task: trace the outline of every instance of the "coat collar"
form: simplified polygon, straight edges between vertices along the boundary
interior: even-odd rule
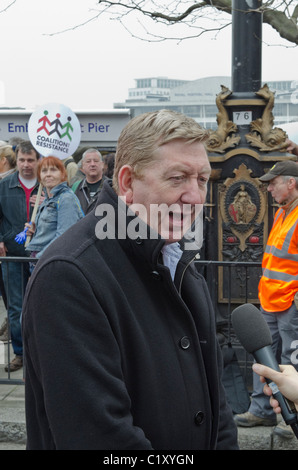
[[[55,186],[51,191],[51,198],[56,196],[59,192],[63,191],[68,188],[68,186],[67,182],[63,182]],[[49,200],[49,198],[46,191],[45,190],[46,198],[48,198]]]
[[[97,238],[116,238],[125,251],[131,253],[132,255],[145,258],[152,268],[157,264],[159,254],[166,241],[161,238],[159,234],[153,233],[151,228],[134,213],[129,208],[121,198],[116,193],[112,187],[112,180],[105,180],[102,191],[100,192],[95,210],[95,216],[99,217],[103,222],[97,224],[96,233]],[[99,232],[99,229],[105,230],[107,233]]]
[[[9,188],[12,188],[21,186],[21,184],[19,178],[19,171],[16,171],[10,175],[9,175],[5,178],[8,180],[9,178]],[[36,183],[34,187],[35,188],[39,185],[38,181],[36,181]]]
[[[20,186],[19,173],[19,171],[14,172],[16,173],[11,174],[8,178],[10,179],[9,182],[9,187],[12,188]]]
[[[125,250],[129,250],[132,254],[140,256],[146,259],[152,269],[156,267],[160,259],[160,253],[166,241],[157,233],[155,232],[133,212],[128,207],[112,188],[112,182],[109,180],[104,182],[103,188],[98,199],[94,215],[106,217],[106,222],[113,224],[109,227],[111,228],[110,235],[116,237]],[[198,252],[200,247],[193,244],[190,250],[186,248],[188,240],[183,239],[180,243],[183,254],[181,260],[184,265],[188,264],[194,259]],[[133,233],[134,237],[128,236]],[[111,212],[108,216],[109,208]],[[105,229],[108,227],[105,224]],[[103,234],[103,237],[108,237]]]
[[[280,207],[282,208],[280,209],[284,210],[285,216],[286,216],[293,210],[297,207],[298,203],[298,197],[289,203]]]
[[[101,179],[97,181],[93,184],[100,183],[98,189],[100,189],[102,188],[104,183],[107,179],[107,178],[104,174]],[[87,179],[85,176],[81,183],[80,188],[80,189],[84,188],[88,188],[88,184]],[[94,183],[89,183],[92,184]]]

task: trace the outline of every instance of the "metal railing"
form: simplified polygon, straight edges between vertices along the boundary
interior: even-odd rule
[[[261,262],[215,261],[202,260],[195,261],[196,269],[206,278],[214,309],[216,313],[218,339],[222,347],[229,345],[234,348],[237,358],[247,389],[252,392],[253,382],[252,366],[253,360],[253,356],[247,353],[241,345],[234,332],[231,320],[231,314],[236,307],[242,304],[251,303],[259,307],[258,292],[258,284],[262,273]]]
[[[10,371],[10,365],[11,361],[14,356],[10,336],[10,329],[7,314],[7,309],[10,303],[10,299],[9,292],[5,290],[4,282],[2,276],[1,289],[2,300],[0,312],[1,324],[7,318],[8,336],[8,341],[4,342],[0,341],[0,384],[9,384],[24,385],[24,368],[20,369],[20,371]],[[22,277],[22,282],[21,286],[22,294],[22,298],[24,298],[25,290],[25,280],[24,269],[25,263],[35,263],[38,261],[34,258],[24,257],[12,257],[0,257],[1,268],[4,263],[14,262],[15,263],[21,263]],[[15,281],[10,278],[9,270],[7,270],[7,284]],[[6,365],[8,368],[7,372],[4,370]]]

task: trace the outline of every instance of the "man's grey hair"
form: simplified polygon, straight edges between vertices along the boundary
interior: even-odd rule
[[[96,148],[91,148],[87,149],[82,155],[82,157],[81,161],[83,162],[86,156],[90,153],[96,153],[99,157],[101,161],[103,160],[102,155]]]
[[[298,189],[298,177],[291,176],[285,175],[281,175],[283,179],[284,182],[288,181],[290,178],[294,178],[295,180],[296,185],[296,189]]]

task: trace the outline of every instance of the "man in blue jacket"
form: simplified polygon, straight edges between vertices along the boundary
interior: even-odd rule
[[[30,221],[32,210],[32,205],[29,199],[37,193],[37,167],[39,156],[30,142],[24,141],[17,145],[16,151],[17,171],[0,182],[0,257],[6,256],[18,257],[28,256],[23,245],[18,244],[15,240],[15,236],[24,230],[24,226],[26,222]],[[23,366],[23,349],[20,320],[24,292],[29,276],[29,263],[9,262],[4,261],[2,264],[3,278],[8,299],[8,316],[12,345],[15,356],[10,363],[5,368],[6,371],[14,372]]]
[[[118,142],[113,183],[106,181],[99,196],[97,208],[71,228],[47,249],[34,271],[27,290],[23,313],[23,328],[26,357],[26,397],[27,449],[66,449],[147,450],[151,456],[155,450],[194,451],[212,449],[237,449],[237,432],[222,384],[222,358],[216,335],[215,316],[205,281],[192,264],[202,243],[201,215],[211,169],[204,146],[208,133],[193,120],[179,113],[162,110],[135,117],[123,129]]]

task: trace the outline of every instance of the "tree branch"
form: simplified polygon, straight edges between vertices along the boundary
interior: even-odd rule
[[[204,33],[218,31],[228,25],[227,16],[232,13],[232,0],[206,0],[198,1],[194,0],[192,5],[190,0],[173,0],[167,3],[160,0],[128,0],[124,1],[102,0],[97,0],[98,12],[91,18],[80,24],[61,32],[64,32],[82,26],[96,19],[101,15],[108,12],[111,18],[121,22],[122,26],[134,37],[147,41],[149,40],[160,41],[169,39],[182,40],[200,36]],[[298,28],[297,24],[298,14],[298,9],[297,0],[269,0],[260,3],[262,6],[256,10],[263,14],[263,22],[271,26],[282,38],[287,40],[293,44],[298,46]],[[183,24],[188,25],[193,34],[187,34],[180,37],[171,37],[167,34],[155,34],[154,31],[144,27],[141,21],[134,21],[130,27],[125,24],[125,18],[134,13],[150,19],[156,22],[172,28],[176,25]],[[141,25],[146,33],[145,38],[132,32],[132,28],[137,25]],[[212,26],[211,22],[217,22],[216,28]],[[208,26],[202,21],[202,19],[208,20]],[[219,13],[218,17],[215,15],[216,9]]]
[[[6,11],[15,3],[16,3],[17,0],[13,0],[8,6],[1,10],[0,9],[0,13],[2,13]]]
[[[293,14],[291,18],[287,17],[283,12],[275,10],[266,10],[263,14],[263,23],[269,24],[270,26],[278,32],[281,37],[297,45],[298,45],[298,38],[297,17],[295,23],[293,20]],[[298,9],[296,6],[296,14],[298,14]]]

